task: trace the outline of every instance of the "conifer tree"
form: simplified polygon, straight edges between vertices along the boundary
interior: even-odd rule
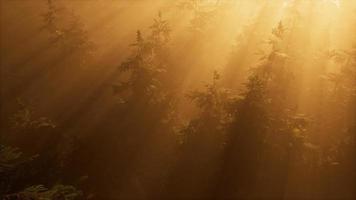
[[[212,82],[206,85],[203,91],[196,90],[191,92],[187,95],[188,99],[194,103],[199,110],[198,116],[190,121],[187,125],[183,126],[179,132],[180,138],[180,145],[178,157],[176,165],[170,177],[167,187],[168,198],[183,199],[206,199],[211,197],[217,178],[217,174],[221,160],[221,154],[224,148],[227,136],[227,126],[232,120],[231,108],[235,101],[235,97],[232,96],[231,91],[221,87],[219,83],[220,75],[215,71],[213,75]],[[173,193],[178,193],[173,197],[169,196]]]
[[[94,46],[93,42],[89,40],[88,32],[85,30],[84,25],[78,15],[76,15],[73,11],[69,11],[66,7],[61,6],[57,1],[51,0],[47,0],[47,11],[42,15],[44,23],[42,29],[48,32],[49,36],[49,40],[51,44],[55,45],[58,49],[62,60],[64,55],[64,57],[69,58],[71,66],[76,65],[80,67],[87,65],[92,56],[94,52]]]
[[[269,41],[270,49],[266,54],[261,57],[261,63],[255,68],[254,68],[246,85],[246,92],[242,94],[243,99],[239,100],[235,109],[235,116],[230,128],[224,160],[222,167],[222,188],[218,195],[224,195],[229,198],[275,198],[279,196],[283,196],[283,189],[278,187],[287,184],[283,181],[283,177],[287,177],[290,162],[294,157],[294,152],[300,148],[299,146],[304,144],[305,119],[301,116],[296,116],[295,111],[288,105],[286,100],[288,93],[286,93],[289,83],[292,79],[292,75],[285,63],[288,56],[284,51],[284,42],[286,29],[281,22],[272,31],[272,35]],[[275,180],[273,185],[265,185],[266,181],[271,179]],[[276,159],[283,160],[279,165]],[[276,174],[273,170],[278,170],[280,174]],[[257,195],[252,191],[260,191]],[[276,164],[270,167],[269,163]],[[292,149],[287,145],[293,145]]]

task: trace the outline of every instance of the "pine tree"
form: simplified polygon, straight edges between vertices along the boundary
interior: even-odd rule
[[[231,125],[224,161],[222,169],[221,189],[218,189],[218,195],[231,198],[276,198],[284,195],[284,188],[278,188],[287,184],[284,179],[288,174],[289,166],[290,161],[294,159],[297,152],[303,147],[304,143],[306,121],[303,116],[297,116],[294,109],[287,103],[288,92],[288,86],[294,75],[289,71],[285,63],[289,56],[285,52],[284,45],[286,30],[285,26],[281,22],[272,31],[272,35],[269,40],[270,50],[261,57],[261,62],[254,68],[246,85],[246,92],[242,93],[242,97],[235,108],[235,115]],[[274,184],[264,185],[273,179]],[[280,164],[278,160],[284,160]],[[276,169],[280,174],[276,173]]]
[[[42,15],[44,23],[42,29],[48,32],[49,36],[49,42],[57,47],[60,53],[59,55],[63,60],[63,56],[69,58],[71,66],[76,65],[82,67],[88,64],[94,52],[94,44],[89,38],[88,33],[85,29],[83,24],[78,15],[62,6],[56,1],[51,0],[47,0],[48,11]]]
[[[113,85],[114,95],[118,101],[112,111],[108,113],[107,117],[102,130],[105,134],[105,138],[100,134],[93,135],[89,140],[90,145],[98,145],[100,150],[93,154],[98,161],[94,163],[89,170],[95,171],[98,168],[107,173],[101,174],[96,174],[93,178],[93,182],[102,183],[100,187],[92,187],[92,191],[102,198],[146,198],[156,195],[162,186],[165,174],[164,170],[168,160],[167,156],[170,150],[166,147],[168,143],[172,142],[171,128],[170,124],[173,110],[172,107],[173,103],[172,92],[168,88],[169,83],[167,77],[170,70],[167,59],[167,55],[169,51],[170,29],[168,22],[164,18],[160,12],[149,28],[151,32],[146,35],[137,30],[135,42],[131,45],[132,49],[131,54],[125,61],[120,64],[118,68],[122,76],[118,77],[117,83]],[[111,184],[120,190],[114,191],[104,183],[107,183],[108,176],[110,176]],[[116,155],[114,164],[112,161],[112,154]],[[90,152],[93,147],[88,145],[87,148]]]
[[[230,113],[230,109],[233,105],[236,98],[232,96],[231,91],[221,87],[219,83],[220,76],[215,70],[211,84],[206,85],[203,91],[196,90],[191,92],[187,95],[188,99],[194,103],[199,110],[199,114],[186,125],[181,128],[179,132],[180,140],[180,145],[177,163],[167,185],[167,193],[165,198],[184,199],[205,199],[210,198],[217,178],[217,173],[221,160],[221,154],[225,145],[227,135],[227,126],[230,122],[232,118],[232,114]],[[173,198],[172,193],[177,194]]]

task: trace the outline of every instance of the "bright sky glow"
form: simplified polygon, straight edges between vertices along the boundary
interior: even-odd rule
[[[322,0],[326,3],[330,3],[333,4],[337,7],[340,8],[340,0]],[[295,1],[296,0],[285,0],[284,5],[285,6],[287,6],[291,3]]]

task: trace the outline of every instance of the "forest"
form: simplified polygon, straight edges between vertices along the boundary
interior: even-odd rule
[[[0,200],[7,200],[356,200],[356,0],[0,0],[0,114]]]

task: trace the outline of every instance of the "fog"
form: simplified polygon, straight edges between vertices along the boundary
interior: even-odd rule
[[[1,11],[1,67],[0,178],[0,198],[9,199],[207,199],[355,199],[356,69],[356,1],[350,0],[86,0],[1,0]]]

